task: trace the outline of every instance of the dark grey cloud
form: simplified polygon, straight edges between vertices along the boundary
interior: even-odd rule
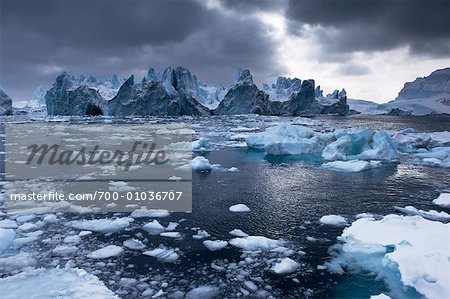
[[[63,70],[75,73],[89,73],[101,77],[116,73],[122,76],[127,76],[133,73],[143,74],[150,65],[160,69],[166,66],[182,65],[192,69],[202,80],[228,85],[233,81],[236,67],[249,67],[261,81],[272,79],[274,73],[282,73],[276,62],[275,46],[266,35],[266,30],[259,20],[254,17],[208,9],[202,1],[174,0],[156,0],[152,1],[136,0],[93,0],[68,0],[64,1],[52,0],[1,0],[1,49],[0,80],[2,87],[15,99],[27,99],[38,84],[50,86],[57,73]]]
[[[450,0],[342,0],[338,1],[328,0],[306,0],[300,1],[290,0],[286,13],[290,21],[290,31],[301,35],[307,25],[317,28],[317,38],[324,47],[324,52],[349,53],[347,52],[389,50],[401,46],[409,46],[411,53],[437,57],[450,57]]]
[[[370,68],[366,66],[360,64],[352,63],[347,63],[339,66],[337,70],[339,74],[343,75],[352,76],[357,76],[370,74],[372,72]]]

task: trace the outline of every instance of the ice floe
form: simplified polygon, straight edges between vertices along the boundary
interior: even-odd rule
[[[250,208],[244,204],[237,204],[229,207],[229,211],[237,213],[235,212],[250,212]]]
[[[146,246],[146,245],[139,240],[135,239],[128,239],[123,242],[124,247],[134,250],[141,250],[147,247]]]
[[[3,299],[31,298],[29,297],[39,298],[65,298],[82,299],[86,298],[109,299],[118,299],[119,297],[106,287],[96,276],[92,275],[81,269],[45,269],[41,268],[35,270],[23,272],[19,274],[0,279],[0,293]]]
[[[107,246],[94,251],[87,255],[88,258],[95,259],[104,259],[117,256],[123,253],[123,248],[119,246],[113,245],[109,245]]]
[[[275,274],[282,275],[286,275],[294,272],[300,267],[299,263],[291,259],[286,257],[281,260],[281,261],[276,263],[271,269]]]
[[[319,219],[320,223],[327,225],[336,226],[345,226],[348,224],[347,220],[343,216],[337,215],[326,215],[324,216],[323,216]]]
[[[233,238],[228,242],[233,246],[246,250],[250,251],[254,251],[258,250],[267,251],[272,249],[283,245],[285,241],[272,239],[262,236],[249,236],[247,237]]]
[[[204,285],[195,288],[191,290],[186,294],[185,299],[204,299],[215,298],[218,296],[219,292],[219,288],[211,285]]]
[[[403,213],[407,215],[413,215],[411,216],[417,215],[422,217],[426,219],[437,221],[442,221],[446,222],[450,221],[450,214],[447,213],[442,211],[440,212],[434,210],[426,211],[421,210],[416,208],[412,206],[407,206],[403,208],[401,207],[394,206],[394,208],[398,211]]]
[[[211,251],[216,251],[225,248],[228,244],[228,242],[227,241],[219,240],[205,240],[207,241],[203,241],[203,245],[208,249]]]
[[[322,166],[329,169],[337,171],[350,172],[359,172],[367,170],[378,167],[382,164],[378,161],[371,161],[355,160],[351,160],[349,161],[335,161],[324,163]]]
[[[6,229],[0,228],[0,254],[7,249],[12,245],[16,236],[16,234],[14,230],[12,229]]]
[[[327,266],[331,272],[343,273],[343,267],[354,269],[361,269],[375,273],[386,282],[394,296],[402,299],[411,289],[428,298],[450,298],[450,292],[449,276],[450,262],[449,256],[450,248],[449,242],[450,225],[435,221],[431,221],[419,216],[410,216],[388,215],[380,220],[376,220],[369,218],[358,219],[345,229],[339,239],[343,243],[338,250],[339,254]]]
[[[239,229],[234,229],[228,233],[230,234],[237,237],[248,237],[249,235],[241,230]]]
[[[155,257],[158,261],[163,262],[168,262],[172,263],[177,261],[179,259],[179,255],[176,253],[174,249],[159,248],[155,248],[155,249],[143,252],[143,254],[148,256]]]
[[[117,232],[129,227],[130,223],[135,220],[133,218],[123,217],[125,218],[109,219],[105,219],[83,220],[76,220],[70,222],[70,226],[77,229],[93,231],[103,233],[110,233]]]
[[[142,209],[138,209],[132,212],[130,216],[132,218],[146,218],[144,217],[153,218],[158,218],[167,217],[171,214],[170,213],[168,210],[162,209],[150,209],[140,208]]]

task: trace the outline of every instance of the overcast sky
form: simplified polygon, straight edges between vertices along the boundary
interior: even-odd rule
[[[167,66],[184,66],[192,70],[201,80],[228,86],[233,83],[236,69],[240,67],[250,68],[257,84],[274,82],[277,76],[287,76],[308,79],[312,78],[327,92],[345,87],[350,98],[367,99],[382,103],[394,99],[406,81],[411,81],[420,76],[426,76],[434,70],[450,66],[450,0],[281,0],[153,0],[0,0],[1,19],[0,85],[14,100],[28,100],[38,85],[50,88],[56,75],[64,70],[76,74],[85,73],[104,78],[114,73],[124,77],[134,74],[140,78],[151,65],[160,71]]]

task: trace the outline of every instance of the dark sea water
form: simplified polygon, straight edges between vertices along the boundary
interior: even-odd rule
[[[224,168],[237,167],[238,172],[214,171],[208,173],[196,172],[193,176],[193,213],[174,213],[160,221],[165,224],[185,218],[176,229],[186,236],[181,240],[148,236],[148,244],[164,244],[172,248],[179,248],[181,253],[180,264],[163,264],[150,257],[128,252],[112,267],[87,266],[81,258],[78,262],[88,271],[102,270],[96,273],[112,290],[124,290],[112,279],[120,271],[120,277],[146,278],[168,282],[168,290],[188,290],[193,287],[204,284],[220,285],[221,297],[233,298],[242,294],[243,281],[235,276],[245,270],[248,274],[244,280],[253,280],[261,290],[266,290],[275,298],[367,298],[372,295],[388,291],[382,281],[377,281],[373,275],[359,273],[339,275],[331,274],[319,267],[330,259],[329,247],[337,242],[336,238],[342,233],[342,228],[323,225],[318,221],[321,216],[329,214],[338,214],[346,217],[351,224],[357,214],[366,212],[381,215],[396,213],[393,207],[411,205],[417,208],[428,210],[434,208],[431,201],[443,191],[450,188],[450,169],[414,165],[404,157],[400,163],[358,173],[347,173],[337,172],[320,167],[322,162],[321,157],[269,157],[263,153],[245,148],[222,148],[204,155],[213,163],[221,164]],[[301,263],[301,269],[287,277],[279,277],[271,273],[264,264],[270,256],[261,256],[261,265],[242,265],[229,272],[212,269],[211,264],[239,264],[243,259],[241,251],[230,246],[220,251],[210,252],[198,241],[189,236],[196,227],[205,230],[211,235],[210,239],[228,240],[232,237],[228,232],[234,229],[240,229],[249,234],[288,241],[286,246],[296,252],[290,257]],[[351,116],[347,117],[323,117],[315,119],[330,127],[367,127],[375,129],[398,130],[413,128],[421,132],[429,132],[450,130],[450,117]],[[85,245],[87,250],[97,248],[99,244],[119,244],[138,233],[146,233],[140,228],[149,219],[138,219],[133,224],[132,229],[105,237],[95,233],[90,244]],[[204,132],[218,130],[223,122],[214,118],[201,121],[201,129],[196,129],[201,137]],[[248,213],[232,213],[227,210],[230,206],[239,203],[245,204],[252,210]],[[55,264],[54,260],[44,254],[41,265],[46,266]],[[139,295],[136,291],[129,290],[122,296],[132,298]],[[59,231],[56,226],[49,228],[48,234]],[[82,217],[77,215],[66,215],[68,220]],[[34,250],[46,251],[45,245]],[[243,126],[247,120],[238,118]],[[94,215],[95,219],[106,215]],[[65,260],[56,261],[62,265]]]

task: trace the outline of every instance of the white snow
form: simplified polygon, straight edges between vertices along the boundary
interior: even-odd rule
[[[433,204],[438,205],[444,207],[449,207],[450,209],[450,193],[443,193],[439,195],[439,197],[433,200]]]
[[[262,236],[247,236],[249,237],[234,238],[229,241],[231,245],[245,250],[252,251],[260,250],[267,251],[272,249],[283,245],[285,241],[272,239]]]
[[[358,219],[349,227],[345,229],[340,238],[343,243],[341,254],[327,265],[330,271],[342,273],[342,267],[358,268],[375,273],[387,283],[395,297],[402,298],[407,290],[404,286],[411,287],[424,296],[431,299],[450,298],[449,270],[450,266],[449,254],[450,250],[449,236],[450,232],[450,224],[444,224],[440,222],[427,220],[419,216],[408,216],[388,215],[379,221],[369,218]]]
[[[169,262],[173,263],[179,259],[179,255],[172,249],[158,248],[155,249],[143,252],[143,254],[148,256],[155,257],[158,261],[163,262]]]
[[[52,251],[53,254],[61,256],[71,255],[77,252],[78,250],[79,249],[75,246],[67,245],[57,245]]]
[[[125,217],[124,218],[110,219],[105,219],[83,220],[70,221],[70,226],[77,229],[93,231],[103,233],[110,233],[117,232],[126,228],[127,228],[134,219]]]
[[[216,251],[225,248],[228,244],[228,242],[227,241],[219,240],[205,240],[207,241],[203,241],[203,245],[208,249],[211,251]]]
[[[19,274],[0,279],[0,292],[2,299],[31,298],[30,290],[33,298],[61,298],[82,299],[86,298],[107,299],[118,299],[119,297],[106,287],[96,276],[92,275],[81,269],[45,269],[41,268],[35,270],[23,272]]]
[[[229,211],[234,212],[250,212],[250,209],[244,204],[237,204],[229,207]]]
[[[324,216],[323,216],[319,219],[320,223],[327,225],[336,226],[345,226],[348,224],[347,220],[343,216],[337,215],[326,215]]]
[[[283,258],[280,262],[276,263],[271,269],[273,272],[279,275],[286,275],[294,272],[300,267],[299,263],[289,258]]]
[[[113,245],[109,245],[105,247],[104,247],[92,252],[86,256],[89,258],[96,259],[104,259],[117,256],[123,253],[123,248],[119,246]]]

